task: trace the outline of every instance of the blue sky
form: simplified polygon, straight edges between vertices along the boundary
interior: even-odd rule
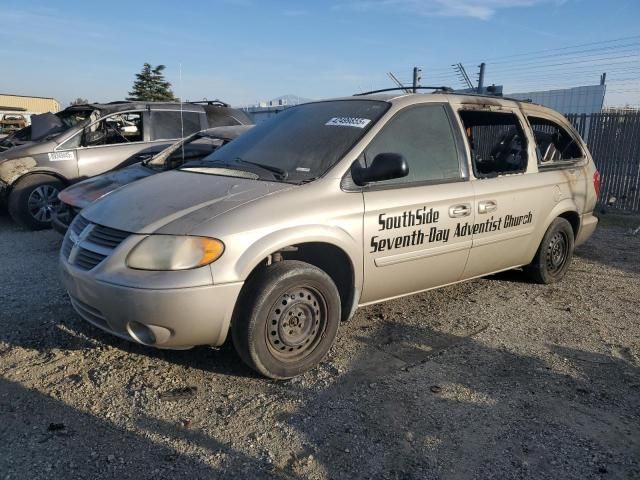
[[[487,83],[504,84],[508,92],[597,83],[599,71],[612,70],[607,104],[640,103],[640,8],[639,0],[333,0],[302,1],[272,0],[163,1],[145,2],[119,1],[0,1],[0,92],[28,95],[54,96],[64,105],[77,96],[94,101],[109,101],[124,98],[143,63],[165,64],[176,94],[187,100],[218,97],[236,105],[250,104],[288,93],[313,98],[351,94],[362,90],[392,86],[385,73],[391,71],[407,82],[413,65],[423,67],[423,84],[452,84],[459,87],[450,65],[462,61],[474,78],[478,62],[487,60]],[[563,50],[557,49],[584,44],[588,46]],[[539,51],[533,59],[523,53]]]

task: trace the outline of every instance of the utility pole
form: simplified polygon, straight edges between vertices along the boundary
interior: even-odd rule
[[[422,71],[419,67],[414,67],[413,70],[413,93],[416,93],[418,87],[421,79],[421,75]]]
[[[479,72],[478,83],[477,92],[482,94],[484,86],[485,68],[486,65],[483,61],[479,66]]]

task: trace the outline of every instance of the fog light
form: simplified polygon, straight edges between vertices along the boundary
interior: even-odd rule
[[[156,341],[156,337],[151,329],[145,325],[138,322],[132,321],[127,323],[127,331],[134,339],[140,343],[147,345],[155,345]]]

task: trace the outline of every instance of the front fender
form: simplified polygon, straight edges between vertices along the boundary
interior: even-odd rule
[[[362,248],[361,241],[355,238],[342,228],[318,224],[292,227],[269,233],[254,241],[238,255],[232,265],[225,265],[225,262],[215,262],[212,266],[214,283],[223,283],[245,281],[253,270],[269,255],[288,246],[305,243],[327,243],[343,250],[351,260],[353,267],[356,292],[361,291],[363,270],[362,259]],[[228,258],[233,257],[233,252],[227,252],[232,254]]]
[[[37,161],[32,157],[21,157],[23,158],[9,159],[0,162],[0,180],[6,184],[11,185],[22,176],[32,171],[37,166]]]

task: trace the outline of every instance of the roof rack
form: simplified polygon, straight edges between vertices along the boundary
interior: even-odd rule
[[[378,93],[388,92],[395,91],[402,91],[406,93],[407,90],[432,90],[448,92],[453,92],[452,88],[445,86],[420,86],[418,87],[403,87],[405,88],[398,87],[381,89],[375,90],[359,93],[354,94],[353,96],[360,96]]]
[[[469,96],[489,98],[494,98],[524,103],[534,103],[532,99],[520,99],[513,97],[505,96],[501,94],[497,95],[494,95],[486,93],[469,92],[459,91],[451,91],[447,93],[454,95]]]
[[[230,107],[230,104],[228,104],[218,99],[214,99],[214,100],[191,101],[185,103],[193,104],[208,105],[216,105],[224,107]]]

